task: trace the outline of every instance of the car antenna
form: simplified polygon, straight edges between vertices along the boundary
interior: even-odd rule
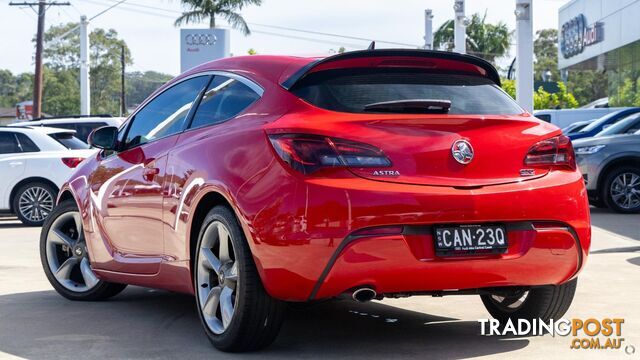
[[[372,41],[368,47],[367,50],[375,50],[375,41]]]

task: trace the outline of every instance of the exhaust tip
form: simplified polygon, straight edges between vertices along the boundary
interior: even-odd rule
[[[362,288],[355,290],[352,294],[353,301],[354,300],[360,302],[367,302],[375,298],[377,294],[373,289],[369,288]]]

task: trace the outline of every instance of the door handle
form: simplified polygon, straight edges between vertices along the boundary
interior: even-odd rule
[[[8,164],[12,167],[15,167],[23,165],[23,162],[19,161],[13,161],[15,162],[11,162]]]
[[[143,176],[144,180],[152,182],[157,174],[158,175],[160,171],[160,169],[155,167],[145,167],[143,171]]]

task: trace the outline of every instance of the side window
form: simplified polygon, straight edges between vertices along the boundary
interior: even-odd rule
[[[193,103],[202,89],[203,89],[209,80],[209,76],[200,76],[182,82],[164,91],[139,111],[131,121],[122,149],[125,150],[138,145],[160,138],[172,135],[180,132],[183,128],[185,120]]]
[[[246,85],[237,80],[222,76],[215,76],[213,80],[207,89],[197,109],[190,128],[195,128],[219,123],[232,118],[239,114],[254,102],[260,98],[258,94]]]
[[[17,140],[13,132],[0,132],[0,154],[8,154],[17,153],[21,152],[18,145]]]
[[[27,135],[20,133],[16,133],[16,135],[18,139],[18,145],[22,152],[39,152],[40,150],[37,146]]]

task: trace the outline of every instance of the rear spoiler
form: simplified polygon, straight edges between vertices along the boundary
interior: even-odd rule
[[[455,72],[483,77],[489,79],[497,85],[501,85],[500,76],[492,64],[478,57],[451,52],[409,49],[379,49],[377,50],[366,50],[349,52],[328,57],[309,63],[281,82],[281,86],[287,90],[291,90],[295,85],[309,74],[324,70],[354,67],[391,67],[395,68],[404,67],[443,69]]]

